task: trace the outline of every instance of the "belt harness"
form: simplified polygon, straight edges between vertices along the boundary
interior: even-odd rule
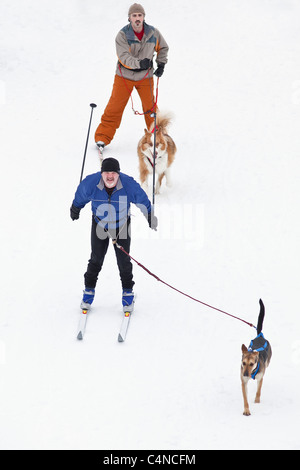
[[[262,332],[253,340],[251,340],[248,350],[249,352],[258,351],[256,352],[261,352],[266,350],[268,346],[268,342],[266,340],[263,344],[263,341],[261,340],[265,340],[265,339]],[[258,363],[256,369],[252,372],[251,377],[253,379],[255,379],[256,376],[259,371],[260,366],[260,362],[258,360]],[[261,344],[263,345],[258,348],[253,347],[254,343],[257,339],[259,344]]]

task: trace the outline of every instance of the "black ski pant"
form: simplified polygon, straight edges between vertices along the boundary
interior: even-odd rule
[[[97,283],[98,277],[102,267],[108,247],[110,238],[97,223],[93,217],[92,221],[91,236],[91,248],[92,250],[90,259],[88,263],[87,270],[84,276],[85,282],[85,287],[90,288],[95,288]],[[132,269],[132,264],[129,257],[113,244],[114,248],[122,286],[122,288],[131,289],[134,285]],[[127,223],[121,230],[119,235],[116,231],[118,245],[122,246],[129,254],[131,241],[130,234],[130,218]]]

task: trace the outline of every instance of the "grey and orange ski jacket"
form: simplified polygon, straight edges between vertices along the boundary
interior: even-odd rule
[[[144,22],[144,34],[142,40],[140,41],[135,34],[131,24],[127,25],[120,30],[116,37],[116,49],[118,60],[116,71],[117,75],[122,76],[126,79],[136,81],[142,80],[147,72],[144,70],[140,70],[140,60],[147,58],[153,60],[154,55],[156,52],[156,62],[159,63],[166,64],[169,48],[164,38],[158,30]],[[147,76],[152,78],[153,74],[153,68],[151,68]]]

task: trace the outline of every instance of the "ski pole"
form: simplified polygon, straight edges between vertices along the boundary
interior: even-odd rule
[[[153,117],[154,115],[154,142],[153,161],[153,194],[152,199],[153,209],[154,211],[155,199],[155,173],[156,155],[156,114],[155,110],[152,114]]]
[[[87,149],[89,137],[90,130],[92,119],[93,111],[96,106],[97,108],[97,105],[93,103],[90,104],[91,109],[91,113],[90,118],[88,130],[86,142],[84,154],[82,166],[80,179],[80,183],[81,183],[83,175],[84,168],[86,156]]]

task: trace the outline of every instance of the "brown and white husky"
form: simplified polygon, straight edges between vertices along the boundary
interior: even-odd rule
[[[146,192],[148,189],[148,176],[151,175],[153,179],[153,162],[155,157],[155,170],[156,178],[155,193],[158,194],[161,186],[163,177],[166,176],[166,186],[171,187],[170,168],[175,158],[176,146],[172,138],[168,135],[167,130],[171,120],[170,115],[162,115],[158,113],[156,121],[156,147],[155,151],[153,150],[154,142],[154,122],[151,126],[149,130],[145,129],[144,131],[144,135],[140,140],[138,144],[137,151],[139,159],[139,163],[140,179],[142,187]]]

